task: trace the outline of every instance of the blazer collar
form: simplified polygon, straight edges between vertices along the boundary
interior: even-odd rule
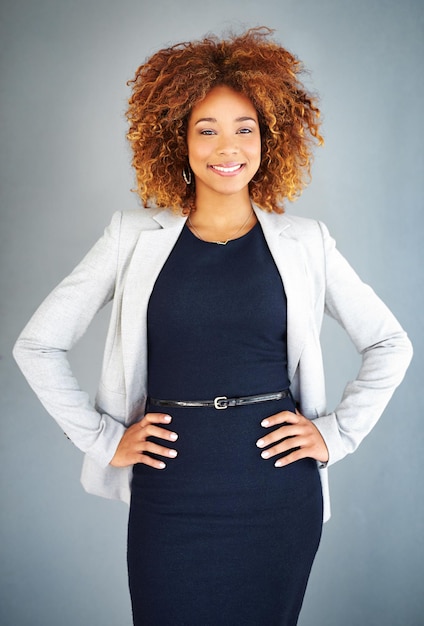
[[[170,228],[175,227],[179,225],[183,226],[187,218],[187,216],[180,215],[173,212],[172,210],[165,209],[163,210],[159,210],[152,218],[163,228]]]
[[[271,229],[279,234],[291,228],[292,224],[285,214],[268,213],[263,210],[252,202],[252,208],[263,229]],[[155,214],[153,215],[153,219],[158,223],[161,228],[165,228],[182,227],[187,219],[187,216],[180,215],[175,213],[170,210],[164,209],[166,210],[160,210]]]

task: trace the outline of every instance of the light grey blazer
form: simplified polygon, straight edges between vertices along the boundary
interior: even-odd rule
[[[78,266],[44,301],[22,332],[14,348],[14,355],[27,380],[47,410],[71,439],[85,454],[81,481],[87,491],[101,496],[129,501],[132,468],[113,468],[109,464],[126,427],[143,416],[146,397],[147,351],[147,305],[156,279],[183,227],[186,219],[167,211],[139,209],[115,214],[104,234]],[[412,355],[411,343],[399,323],[370,287],[364,284],[337,250],[325,226],[317,221],[286,215],[271,214],[254,207],[272,255],[282,278],[287,297],[288,371],[292,392],[303,415],[314,420],[329,449],[329,466],[355,449],[375,424],[404,375]],[[319,335],[324,312],[336,319],[346,331],[362,358],[362,365],[356,379],[346,385],[341,402],[332,412],[327,412],[323,366]],[[101,378],[94,407],[71,372],[66,353],[80,338],[97,312],[111,299],[113,304],[105,348]],[[325,508],[324,520],[330,515],[326,466],[319,464]],[[225,389],[217,389],[217,395],[226,395]]]

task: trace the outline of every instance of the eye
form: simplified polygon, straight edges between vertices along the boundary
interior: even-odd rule
[[[202,135],[214,135],[215,133],[216,132],[211,129],[204,129],[200,131],[201,136]]]
[[[240,134],[251,134],[253,132],[252,129],[248,128],[242,128],[238,130],[239,135]]]

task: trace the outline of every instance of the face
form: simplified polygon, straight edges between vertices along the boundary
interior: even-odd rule
[[[217,86],[211,90],[205,98],[194,107],[189,118],[187,138],[189,162],[195,178],[197,196],[230,195],[239,194],[248,195],[248,184],[259,168],[261,156],[261,139],[257,113],[251,101],[244,95],[226,86]]]

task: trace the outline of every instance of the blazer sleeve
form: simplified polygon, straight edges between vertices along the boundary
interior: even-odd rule
[[[397,320],[387,307],[368,285],[362,282],[356,273],[336,248],[334,239],[330,236],[325,225],[320,224],[324,248],[325,270],[325,312],[333,318],[345,329],[361,357],[361,365],[356,379],[346,385],[340,402],[332,414],[316,418],[314,422],[323,436],[329,451],[329,466],[355,450],[363,439],[371,430],[381,415],[395,390],[402,380],[412,357],[412,346],[405,332]]]
[[[14,347],[13,354],[27,381],[45,407],[77,447],[90,456],[101,466],[108,465],[126,428],[108,415],[98,413],[90,402],[88,394],[81,390],[70,368],[67,353],[81,337],[97,312],[113,298],[114,293],[119,250],[119,242],[122,213],[116,213],[103,235],[77,267],[48,296],[35,313],[20,335]]]

